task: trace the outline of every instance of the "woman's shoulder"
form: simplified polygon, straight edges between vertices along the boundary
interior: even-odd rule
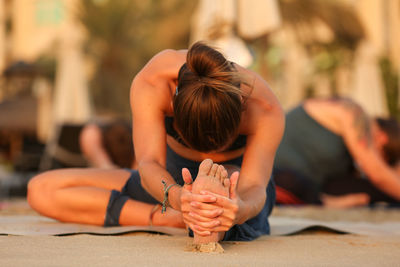
[[[245,76],[246,81],[243,85],[242,89],[244,94],[246,104],[245,108],[249,108],[253,107],[263,113],[270,114],[274,114],[278,115],[284,112],[278,99],[273,91],[270,87],[268,83],[260,75],[253,71],[245,69],[242,70]]]
[[[303,105],[308,115],[327,128],[339,135],[343,135],[345,130],[351,130],[355,124],[361,123],[367,125],[369,124],[369,117],[361,106],[354,101],[350,99],[346,98],[317,98],[304,101]]]
[[[161,68],[166,69],[173,68],[177,68],[179,69],[181,65],[185,62],[186,58],[187,50],[179,50],[167,49],[158,53],[154,56],[152,58],[145,66],[144,69],[149,67],[154,68]]]
[[[186,52],[183,50],[176,50],[168,49],[160,52],[153,57],[141,70],[135,77],[132,82],[130,96],[131,102],[131,106],[141,107],[145,103],[151,102],[153,107],[161,108],[163,110],[170,110],[171,96],[173,92],[178,74],[179,68],[182,66],[186,59]]]
[[[186,50],[179,50],[167,49],[158,53],[149,60],[148,62],[135,77],[134,81],[135,80],[150,82],[150,83],[156,81],[160,79],[170,79],[176,77],[179,69],[186,60]]]
[[[155,55],[153,57],[150,61],[165,61],[176,60],[177,58],[186,59],[187,50],[180,50],[170,49],[166,49],[161,51]]]
[[[315,111],[315,113],[328,113],[335,114],[339,117],[351,117],[357,114],[364,114],[365,112],[363,108],[357,103],[353,100],[349,98],[339,97],[333,98],[315,98],[309,99],[304,101],[303,105],[307,111]]]
[[[251,83],[244,85],[248,93],[246,97],[246,90],[245,88],[244,105],[244,112],[245,122],[243,126],[246,132],[249,134],[256,132],[260,127],[262,128],[267,125],[273,124],[276,129],[283,129],[285,117],[283,109],[279,101],[265,80],[253,72],[247,72],[251,78]]]

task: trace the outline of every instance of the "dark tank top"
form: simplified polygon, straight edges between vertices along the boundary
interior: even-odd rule
[[[322,184],[327,179],[335,177],[343,177],[354,171],[354,165],[351,157],[342,137],[332,132],[320,124],[308,115],[302,105],[290,111],[286,116],[285,132],[275,157],[274,167],[283,170],[290,170],[300,174],[306,178],[311,180],[320,188]]]
[[[187,146],[183,141],[173,126],[173,117],[170,117],[166,116],[165,119],[165,127],[167,134],[171,136],[177,141],[181,144],[187,147]],[[238,136],[232,144],[226,151],[231,151],[239,149],[245,147],[246,143],[247,136],[245,135],[238,135]]]

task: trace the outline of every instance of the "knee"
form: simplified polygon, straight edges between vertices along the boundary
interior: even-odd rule
[[[48,171],[50,172],[45,172],[35,176],[29,182],[27,186],[27,200],[30,206],[35,210],[41,213],[41,212],[45,207],[45,205],[51,203],[49,199],[51,191],[55,189],[54,181],[56,180],[53,174],[55,171]]]

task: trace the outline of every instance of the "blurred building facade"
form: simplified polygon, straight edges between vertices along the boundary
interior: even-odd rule
[[[84,32],[74,16],[78,0],[1,0],[0,5],[0,72],[2,72],[9,66],[15,62],[21,62],[34,63],[43,56],[53,56],[56,63],[54,83],[42,77],[37,78],[32,85],[32,94],[38,99],[37,128],[39,138],[44,141],[51,135],[52,125],[65,122],[74,123],[82,123],[89,119],[91,111],[87,85],[87,78],[82,49],[82,43],[84,36]],[[7,98],[4,94],[0,98]]]

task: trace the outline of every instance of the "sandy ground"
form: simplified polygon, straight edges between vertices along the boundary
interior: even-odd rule
[[[274,237],[266,236],[251,242],[226,242],[222,244],[225,250],[224,254],[211,254],[197,253],[185,251],[186,246],[192,239],[184,237],[142,234],[129,234],[118,236],[77,235],[60,237],[50,236],[0,236],[0,266],[400,266],[400,240],[399,236],[387,237],[378,237],[336,234],[323,231],[307,231],[299,235]],[[273,215],[301,218],[307,218],[323,220],[340,220],[378,222],[387,221],[400,221],[400,210],[388,209],[378,209],[328,210],[315,207],[287,208],[277,207]],[[14,200],[0,203],[0,215],[35,214],[27,205],[25,200]]]

